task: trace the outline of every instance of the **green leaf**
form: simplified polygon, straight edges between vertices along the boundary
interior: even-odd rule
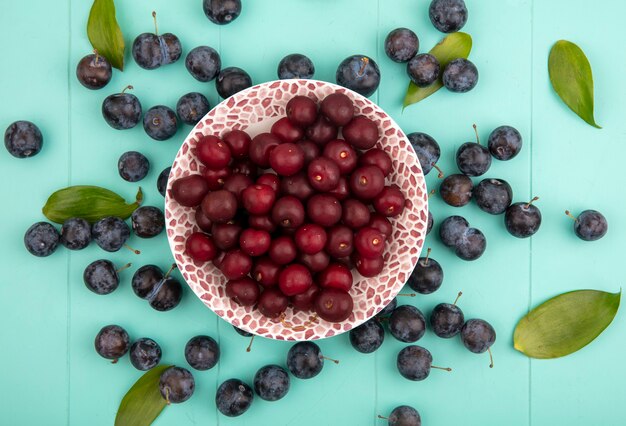
[[[160,414],[167,404],[167,403],[162,397],[158,386],[161,373],[172,365],[160,365],[148,371],[131,387],[122,400],[118,409],[115,421],[114,426],[149,426]]]
[[[469,34],[461,32],[456,32],[447,36],[432,49],[429,53],[438,59],[443,72],[448,63],[455,59],[468,57],[472,47],[472,39]],[[431,95],[440,89],[443,85],[441,77],[429,87],[420,88],[412,82],[410,82],[403,104],[403,108],[420,101]]]
[[[126,220],[141,204],[143,200],[143,194],[141,188],[138,189],[135,202],[131,204],[127,204],[125,200],[117,194],[107,189],[95,186],[72,186],[54,192],[48,199],[42,210],[44,215],[50,220],[57,223],[62,223],[69,218],[78,217],[93,223],[105,217],[112,216],[119,217]]]
[[[581,118],[593,127],[602,128],[595,122],[594,113],[594,89],[592,72],[590,64],[583,51],[574,43],[564,40],[560,40],[555,43],[550,52],[548,64],[550,80],[555,91],[567,106]]]
[[[621,293],[610,293],[594,290],[580,290],[562,294],[547,301],[534,309],[519,321],[514,332],[514,348],[532,358],[546,359],[562,357],[577,351],[590,343],[609,326],[616,314],[620,303]]]
[[[123,35],[116,19],[115,5],[113,0],[94,0],[90,13],[87,26],[87,31],[88,37],[93,47],[99,54],[107,59],[113,67],[123,71],[124,65],[124,57],[125,45]]]

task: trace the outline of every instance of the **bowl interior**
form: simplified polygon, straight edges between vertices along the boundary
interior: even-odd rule
[[[382,109],[366,98],[342,87],[329,83],[311,80],[285,80],[266,83],[249,88],[220,103],[199,122],[183,143],[172,166],[166,198],[166,221],[168,240],[178,266],[189,286],[204,303],[218,315],[233,325],[249,332],[269,338],[283,340],[312,340],[329,337],[345,332],[363,323],[384,308],[400,291],[411,273],[419,257],[425,237],[428,213],[426,185],[419,162],[414,151],[402,130]],[[199,230],[194,219],[194,209],[181,206],[169,195],[173,180],[192,174],[200,173],[203,167],[196,157],[195,148],[199,136],[209,134],[220,136],[230,130],[239,129],[248,132],[251,137],[269,130],[274,122],[285,115],[285,105],[295,95],[305,95],[319,102],[326,96],[336,92],[346,93],[353,101],[357,112],[377,122],[381,136],[377,146],[387,152],[393,160],[394,170],[387,179],[387,184],[395,184],[401,188],[407,200],[403,214],[391,220],[394,226],[394,234],[385,251],[385,267],[379,276],[366,279],[353,270],[354,284],[350,293],[354,300],[354,310],[349,319],[341,323],[331,323],[318,318],[309,312],[299,312],[288,309],[282,321],[268,319],[252,308],[239,306],[225,296],[224,289],[227,280],[212,263],[199,264],[185,254],[185,241],[190,234]]]

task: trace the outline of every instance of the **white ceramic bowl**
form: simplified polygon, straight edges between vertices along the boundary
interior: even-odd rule
[[[242,91],[220,103],[202,119],[184,141],[172,166],[166,198],[165,211],[168,240],[179,269],[190,287],[206,306],[234,326],[263,337],[284,340],[314,340],[341,334],[363,323],[383,309],[403,287],[418,260],[426,234],[428,212],[425,180],[418,160],[407,138],[400,128],[383,110],[368,99],[354,92],[334,84],[312,80],[284,80],[264,83]],[[313,317],[312,313],[287,311],[283,322],[266,318],[253,308],[240,306],[225,296],[224,287],[227,280],[212,263],[198,264],[185,254],[185,241],[190,234],[199,230],[194,220],[194,209],[181,206],[169,195],[173,180],[192,174],[200,173],[203,167],[195,156],[195,148],[199,135],[221,135],[232,129],[244,130],[252,136],[268,131],[274,122],[284,116],[287,102],[296,95],[307,96],[319,102],[328,95],[336,92],[344,93],[353,100],[357,113],[372,119],[378,124],[381,137],[377,145],[388,153],[393,161],[393,171],[387,179],[387,184],[397,184],[403,191],[407,201],[403,214],[391,220],[394,226],[393,238],[387,245],[384,255],[386,262],[384,269],[378,277],[364,279],[354,270],[354,284],[350,293],[354,300],[354,311],[348,319],[341,323],[332,323]]]

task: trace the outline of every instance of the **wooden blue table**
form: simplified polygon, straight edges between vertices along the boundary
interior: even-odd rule
[[[407,132],[424,131],[437,138],[443,149],[441,165],[447,173],[454,173],[454,152],[461,143],[473,140],[472,123],[476,123],[484,141],[492,129],[505,123],[517,127],[525,138],[523,152],[511,162],[495,162],[487,176],[505,179],[512,185],[516,202],[539,196],[544,223],[533,239],[517,240],[506,233],[502,218],[483,214],[474,204],[455,210],[434,196],[431,203],[436,222],[452,214],[461,214],[488,236],[488,250],[480,260],[469,264],[458,259],[431,234],[426,242],[445,269],[445,284],[436,294],[404,300],[428,313],[436,303],[452,301],[459,290],[465,292],[460,304],[468,317],[485,318],[496,327],[495,368],[488,369],[488,357],[470,354],[457,339],[443,341],[429,334],[418,343],[432,350],[436,364],[453,367],[453,373],[436,371],[424,382],[408,382],[396,372],[395,356],[404,345],[389,336],[380,351],[368,356],[353,351],[346,335],[319,342],[326,355],[342,360],[338,366],[328,362],[321,375],[310,381],[293,380],[289,395],[275,404],[257,400],[246,415],[233,419],[218,415],[213,401],[217,384],[233,376],[250,382],[256,370],[267,363],[284,364],[289,343],[256,339],[251,353],[245,351],[248,342],[207,309],[187,288],[179,308],[159,314],[134,295],[129,284],[134,269],[151,262],[166,268],[172,261],[164,234],[153,240],[131,240],[143,253],[104,253],[94,245],[81,252],[58,251],[47,259],[34,258],[23,249],[22,236],[31,223],[44,219],[40,210],[50,192],[73,183],[107,186],[132,200],[138,186],[121,181],[116,169],[117,159],[124,151],[139,150],[149,158],[153,167],[143,183],[147,206],[164,204],[154,185],[159,172],[170,164],[189,127],[181,129],[173,140],[155,143],[139,127],[125,132],[113,131],[103,120],[99,108],[104,97],[132,83],[145,108],[161,103],[173,107],[180,96],[190,91],[203,91],[214,105],[218,100],[213,83],[198,83],[185,70],[183,61],[152,71],[141,70],[127,53],[127,69],[100,92],[87,91],[75,80],[75,63],[91,50],[85,32],[90,0],[5,1],[1,9],[0,129],[21,118],[37,122],[45,135],[45,149],[35,158],[20,161],[0,151],[1,172],[0,326],[0,424],[9,426],[112,425],[121,397],[140,375],[125,358],[114,366],[95,354],[92,339],[103,324],[118,323],[135,338],[149,336],[161,343],[165,362],[186,366],[182,350],[189,337],[207,333],[220,341],[223,356],[218,366],[207,372],[194,372],[198,390],[187,403],[166,408],[156,425],[385,425],[375,417],[403,403],[418,408],[426,425],[625,425],[626,327],[622,313],[594,344],[565,359],[532,362],[512,349],[512,328],[530,306],[569,289],[593,288],[616,292],[624,284],[623,249],[626,238],[623,166],[626,155],[626,67],[624,18],[626,3],[619,1],[466,0],[471,14],[465,29],[475,39],[471,58],[481,71],[478,88],[462,96],[443,91],[402,112],[402,100],[407,82],[403,66],[391,62],[383,52],[385,34],[399,26],[411,27],[420,37],[421,51],[427,51],[442,37],[427,20],[428,0],[244,0],[244,14],[230,26],[218,27],[205,19],[199,1],[116,1],[127,46],[141,32],[153,31],[151,12],[157,9],[161,31],[179,35],[185,52],[203,43],[219,50],[224,66],[241,66],[258,82],[275,79],[277,63],[287,53],[300,52],[314,59],[317,79],[333,81],[336,67],[343,58],[360,52],[376,59],[383,75],[380,89],[372,96]],[[551,45],[561,37],[579,43],[592,63],[596,87],[596,117],[602,131],[588,126],[565,107],[550,88],[546,61]],[[133,261],[133,268],[121,274],[123,283],[115,293],[101,298],[89,292],[82,283],[82,269],[96,258],[108,258],[119,264]],[[578,212],[589,207],[603,211],[610,223],[609,235],[597,243],[584,243],[574,236],[565,208]],[[428,175],[429,187],[438,187],[437,176]]]

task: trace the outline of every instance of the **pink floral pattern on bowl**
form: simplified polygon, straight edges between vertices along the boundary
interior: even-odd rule
[[[334,84],[312,80],[285,80],[264,83],[242,91],[220,103],[201,120],[183,143],[172,166],[166,198],[165,211],[168,241],[178,267],[189,286],[204,304],[229,323],[246,331],[271,339],[300,341],[326,338],[346,332],[371,318],[386,306],[400,291],[409,277],[420,255],[426,234],[428,211],[428,198],[424,177],[418,160],[406,136],[395,122],[379,107],[363,96]],[[171,183],[176,179],[201,172],[202,167],[195,155],[195,148],[199,135],[220,135],[232,129],[242,129],[252,136],[269,130],[271,124],[284,115],[287,102],[295,95],[305,95],[319,102],[333,92],[346,93],[353,101],[358,113],[378,122],[381,137],[377,146],[385,150],[392,158],[394,170],[387,180],[387,184],[397,184],[403,191],[407,200],[405,210],[401,216],[392,220],[394,227],[393,237],[385,252],[385,268],[379,276],[372,278],[363,278],[354,270],[354,285],[350,293],[354,300],[354,313],[343,323],[331,323],[314,317],[308,312],[295,312],[289,307],[283,322],[266,318],[253,308],[239,306],[224,295],[224,287],[227,280],[212,263],[198,264],[185,254],[185,241],[190,234],[199,230],[194,219],[194,209],[181,206],[170,196]]]

